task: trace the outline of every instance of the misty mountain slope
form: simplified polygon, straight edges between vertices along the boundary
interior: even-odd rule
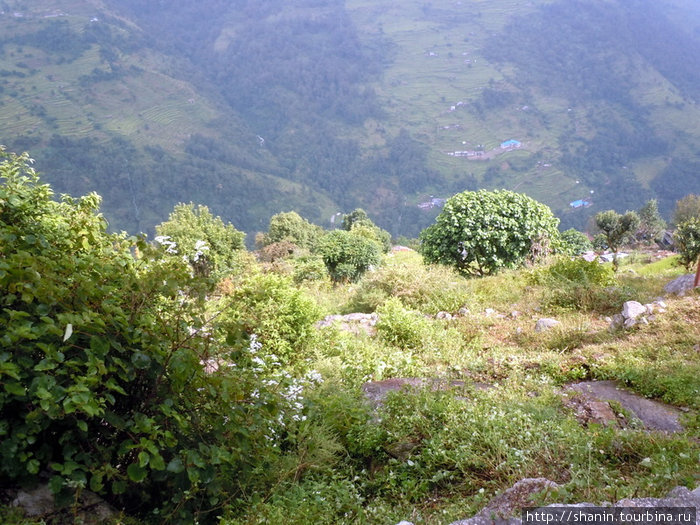
[[[565,225],[584,228],[589,215],[604,209],[638,208],[649,197],[659,197],[662,210],[669,211],[677,197],[699,191],[700,111],[697,106],[700,51],[699,9],[691,0],[633,1],[610,0],[517,2],[510,0],[479,2],[448,0],[393,2],[386,0],[213,1],[143,2],[132,0],[0,0],[0,109],[0,141],[14,149],[30,150],[56,189],[78,194],[96,190],[105,197],[103,208],[114,229],[151,230],[179,200],[200,202],[248,233],[264,229],[271,214],[292,209],[324,225],[334,213],[362,206],[391,233],[413,235],[432,221],[437,210],[419,208],[417,204],[467,189],[503,187],[527,193],[551,206]],[[569,202],[588,199],[590,207],[573,210]],[[509,139],[520,147],[500,148]]]
[[[688,32],[693,15],[680,26],[678,12],[693,13],[697,24],[697,7],[683,2],[654,3],[638,2],[540,2],[523,5],[513,2],[479,3],[436,1],[410,7],[359,0],[350,3],[353,14],[366,32],[379,31],[398,44],[398,59],[389,67],[377,91],[392,120],[406,126],[431,145],[431,160],[447,177],[449,190],[457,189],[461,183],[492,187],[507,187],[526,192],[551,205],[567,224],[583,227],[588,216],[599,209],[637,207],[647,198],[658,196],[665,211],[671,208],[675,199],[691,191],[699,191],[698,180],[683,176],[679,166],[691,166],[697,161],[700,126],[697,95],[699,33]],[[507,152],[486,163],[447,156],[455,151],[492,150],[508,138],[522,141],[522,150]],[[594,204],[586,210],[570,210],[569,201],[586,198]],[[668,11],[675,14],[673,19],[664,15]]]

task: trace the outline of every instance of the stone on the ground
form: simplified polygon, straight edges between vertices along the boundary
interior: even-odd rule
[[[368,314],[362,313],[353,313],[344,315],[329,315],[315,324],[317,328],[329,327],[336,325],[339,329],[356,334],[365,333],[369,335],[373,335],[375,331],[374,327],[378,319],[378,313],[372,313]]]
[[[450,320],[453,318],[451,314],[447,312],[443,311],[441,311],[436,314],[436,318],[439,319]]]
[[[623,388],[613,381],[586,381],[566,386],[567,390],[578,392],[592,400],[605,402],[614,401],[618,403],[641,422],[648,431],[678,432],[684,430],[679,422],[680,411],[675,407],[653,400],[645,398]]]
[[[535,331],[540,332],[550,329],[561,324],[558,320],[553,319],[549,318],[542,318],[537,321],[535,328]]]
[[[664,291],[669,294],[684,295],[693,289],[695,274],[687,274],[673,280],[664,287]]]
[[[617,417],[607,402],[598,400],[590,396],[578,393],[571,396],[564,392],[564,405],[572,410],[576,419],[585,427],[592,423],[599,424],[605,426],[618,426],[618,422]]]
[[[469,519],[454,522],[450,525],[491,525],[494,523],[515,523],[520,521],[515,518],[511,518],[510,516],[524,507],[529,507],[533,505],[532,499],[534,495],[540,493],[545,490],[551,490],[560,487],[556,483],[545,478],[528,478],[519,481],[499,495],[494,498],[475,516]]]
[[[21,508],[27,517],[36,517],[53,515],[62,510],[56,506],[53,494],[46,483],[31,490],[20,490],[12,502],[12,506]],[[90,491],[83,490],[77,503],[77,514],[73,515],[73,509],[69,510],[72,517],[76,518],[76,523],[83,523],[87,525],[95,525],[105,523],[116,515],[116,510],[98,496]]]
[[[637,319],[638,317],[647,313],[646,307],[640,303],[636,301],[626,301],[623,306],[622,314],[625,319]]]

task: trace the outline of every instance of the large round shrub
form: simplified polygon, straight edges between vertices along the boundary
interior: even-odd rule
[[[551,243],[558,238],[558,221],[547,206],[532,199],[525,195],[504,190],[498,191],[481,190],[476,192],[469,191],[458,194],[449,199],[433,225],[424,230],[420,236],[422,253],[427,262],[449,265],[468,275],[486,275],[505,268],[518,267],[529,257],[535,257],[548,251]]]
[[[361,235],[356,234],[351,231],[335,230],[324,236],[319,242],[317,250],[324,262],[333,281],[338,282],[353,282],[358,280],[371,266],[379,264],[381,260],[381,248],[378,243]]]

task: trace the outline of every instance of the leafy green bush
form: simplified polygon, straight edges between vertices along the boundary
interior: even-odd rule
[[[320,314],[313,301],[302,290],[298,289],[288,277],[275,274],[251,271],[235,280],[222,283],[219,287],[225,296],[221,307],[223,311],[220,322],[230,334],[237,334],[243,337],[255,334],[268,353],[274,354],[284,363],[288,363],[290,359],[299,353],[311,339],[313,332],[313,323],[319,318]]]
[[[325,265],[323,261],[319,256],[313,255],[297,257],[293,262],[293,281],[298,284],[307,281],[320,281],[325,279],[327,280],[329,276]]]
[[[256,243],[265,246],[275,243],[288,242],[293,244],[302,248],[312,249],[323,233],[323,229],[321,227],[311,223],[292,210],[291,212],[279,213],[271,217],[269,224],[268,232],[255,241]]]
[[[379,318],[376,324],[377,334],[388,343],[405,349],[410,348],[416,349],[421,347],[430,333],[429,321],[419,312],[406,309],[398,298],[390,298],[377,310]]]
[[[535,259],[548,253],[551,243],[557,241],[559,234],[557,230],[558,221],[547,206],[524,195],[508,191],[490,191],[483,190],[476,192],[466,191],[450,198],[434,224],[421,233],[421,252],[428,262],[452,266],[464,274],[482,276],[507,268],[517,267],[528,259]]]
[[[614,272],[610,266],[601,264],[597,261],[590,262],[580,258],[571,259],[567,258],[561,258],[549,266],[535,269],[530,272],[530,279],[533,284],[543,285],[545,297],[543,301],[546,306],[606,313],[619,310],[625,299],[625,291],[618,287]]]
[[[585,234],[572,228],[561,233],[562,252],[574,257],[582,254],[587,251],[592,250],[593,246],[591,242]]]
[[[335,230],[322,237],[318,243],[317,252],[321,255],[333,282],[355,282],[372,266],[378,265],[381,260],[380,245],[373,240],[352,232],[343,230]]]
[[[53,202],[49,186],[41,185],[27,158],[3,153],[0,175],[5,181],[0,188],[0,410],[0,477],[18,484],[48,475],[50,489],[64,502],[74,491],[90,488],[117,506],[136,513],[149,513],[157,519],[186,523],[214,519],[210,511],[248,491],[276,482],[276,471],[256,468],[279,459],[286,429],[302,416],[304,384],[272,367],[261,371],[258,362],[261,349],[255,338],[242,345],[217,321],[220,313],[207,311],[199,294],[190,295],[183,290],[197,290],[199,277],[191,277],[191,266],[181,258],[165,256],[145,243],[105,233],[106,223],[97,213],[98,195]],[[288,322],[276,333],[289,338],[300,335],[300,323]],[[131,256],[137,246],[141,259]]]
[[[165,248],[166,253],[186,257],[192,266],[199,274],[206,275],[213,274],[214,277],[220,277],[231,271],[240,269],[241,264],[239,254],[244,248],[244,242],[245,234],[235,229],[233,225],[224,223],[220,217],[212,215],[207,206],[181,203],[175,206],[167,221],[156,226],[157,237],[154,239]]]
[[[679,224],[674,234],[674,238],[680,258],[680,263],[688,269],[696,264],[700,255],[700,218],[691,218]]]

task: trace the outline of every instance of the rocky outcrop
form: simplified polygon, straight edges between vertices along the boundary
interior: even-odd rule
[[[81,493],[76,505],[70,509],[57,508],[52,491],[45,483],[31,490],[19,490],[12,501],[12,506],[21,508],[27,517],[42,519],[48,518],[60,520],[64,513],[71,518],[71,522],[82,523],[86,525],[97,525],[105,523],[116,516],[117,511],[95,494],[84,489]]]
[[[417,378],[392,378],[384,380],[368,382],[362,385],[362,390],[366,398],[375,405],[381,405],[386,397],[391,392],[400,391],[406,389],[413,389],[428,388],[433,391],[442,391],[470,386],[480,390],[491,388],[491,384],[472,382],[467,383],[461,380],[449,380],[434,378],[425,379]]]
[[[556,489],[560,486],[556,483],[545,478],[528,478],[519,481],[513,486],[497,496],[493,499],[475,516],[469,519],[454,522],[450,525],[492,525],[495,521],[499,523],[511,523],[510,516],[525,507],[529,507],[533,505],[532,497],[546,490]]]
[[[620,421],[620,416],[615,414],[609,406],[610,401],[616,402],[634,418],[638,419],[648,431],[678,432],[683,430],[679,422],[680,411],[672,406],[642,397],[626,389],[622,388],[614,381],[588,381],[569,385],[564,389],[567,396],[566,405],[574,409],[577,419],[585,424],[590,422],[616,425],[627,421]],[[580,396],[571,396],[576,392]]]

